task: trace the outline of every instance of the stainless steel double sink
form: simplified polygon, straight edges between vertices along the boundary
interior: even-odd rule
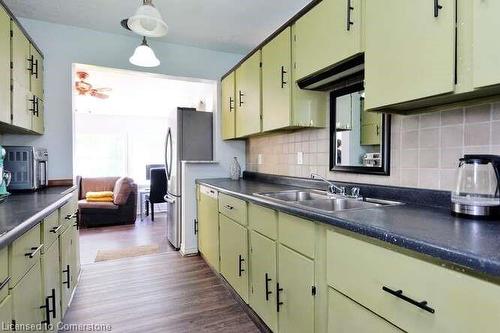
[[[254,193],[254,195],[280,202],[285,202],[296,206],[300,206],[305,209],[322,211],[327,212],[332,212],[357,209],[365,209],[383,206],[389,206],[403,204],[399,202],[369,198],[358,197],[358,198],[335,194],[331,194],[325,191],[310,189],[306,189],[304,190],[290,190],[274,192],[268,192]]]

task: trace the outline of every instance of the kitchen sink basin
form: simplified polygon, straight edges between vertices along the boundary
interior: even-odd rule
[[[325,191],[315,190],[291,190],[287,191],[272,192],[258,193],[254,193],[254,195],[281,202],[285,202],[292,205],[299,206],[306,209],[330,212],[358,209],[365,209],[383,206],[389,206],[403,204],[399,202],[377,199],[360,197],[356,198],[334,194],[330,194]]]
[[[281,201],[299,201],[319,199],[323,199],[328,198],[328,194],[324,191],[316,190],[291,190],[287,191],[274,192],[260,193],[255,193],[255,195],[261,196]]]

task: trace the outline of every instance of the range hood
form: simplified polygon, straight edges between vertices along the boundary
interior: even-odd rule
[[[364,81],[364,54],[362,53],[351,58],[341,63],[315,73],[296,82],[301,89],[321,91],[328,91],[352,85]]]

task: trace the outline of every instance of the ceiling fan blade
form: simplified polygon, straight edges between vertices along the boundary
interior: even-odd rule
[[[112,91],[112,89],[107,87],[101,87],[103,88],[98,88],[92,89],[98,92],[103,92]]]
[[[93,96],[100,99],[108,99],[109,97],[108,95],[100,93],[96,93],[91,96]]]

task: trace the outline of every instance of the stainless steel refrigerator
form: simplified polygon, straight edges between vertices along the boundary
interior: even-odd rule
[[[181,161],[211,161],[213,158],[213,114],[209,112],[196,111],[196,109],[179,107],[168,119],[168,127],[165,144],[165,167],[168,185],[165,200],[167,203],[167,237],[169,241],[176,249],[180,248],[182,225],[182,184]]]

